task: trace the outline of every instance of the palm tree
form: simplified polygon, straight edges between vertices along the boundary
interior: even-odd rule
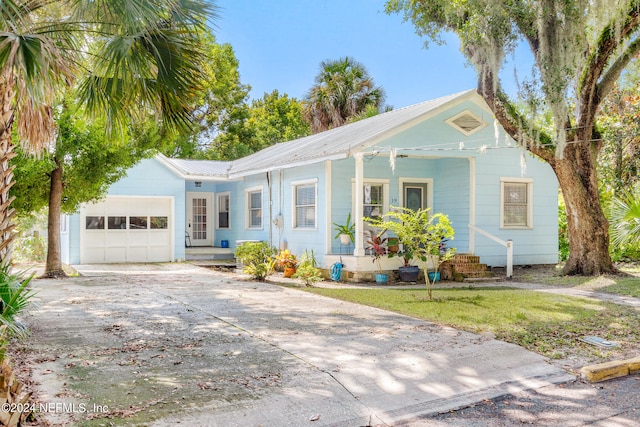
[[[610,233],[612,245],[619,247],[627,245],[631,245],[636,246],[640,245],[640,189],[633,192],[625,192],[612,200],[609,218],[611,229]]]
[[[383,104],[385,97],[384,90],[380,87],[376,87],[372,78],[362,64],[349,57],[345,57],[331,61],[323,61],[320,66],[320,71],[315,79],[315,83],[306,96],[305,101],[304,114],[311,127],[311,131],[315,133],[341,126],[347,122],[350,118],[364,113],[369,107],[379,111]]]
[[[199,42],[208,14],[213,13],[216,6],[209,6],[202,0],[177,1],[173,0],[3,0],[0,4],[0,191],[0,265],[10,259],[10,244],[13,238],[13,210],[11,206],[12,167],[8,164],[15,155],[12,134],[15,125],[21,145],[30,152],[37,153],[53,144],[55,139],[52,106],[64,88],[75,87],[78,101],[92,114],[105,114],[108,123],[106,131],[115,137],[132,118],[143,117],[153,110],[166,127],[173,130],[189,125],[189,101],[201,80],[201,64],[205,57]]]

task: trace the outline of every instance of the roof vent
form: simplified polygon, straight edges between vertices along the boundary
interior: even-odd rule
[[[466,110],[452,117],[446,121],[449,125],[453,127],[467,136],[472,134],[487,126],[487,123],[485,122],[472,112],[470,110]]]

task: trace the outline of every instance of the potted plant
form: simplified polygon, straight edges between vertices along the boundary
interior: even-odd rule
[[[386,255],[386,249],[384,245],[388,239],[382,235],[386,232],[384,230],[376,235],[372,231],[368,240],[366,249],[367,249],[373,258],[373,262],[377,264],[378,268],[378,272],[376,275],[376,283],[382,284],[387,283],[388,279],[387,274],[382,273],[381,258]]]
[[[416,211],[408,208],[398,207],[392,207],[392,211],[388,212],[381,218],[366,218],[365,220],[375,227],[392,232],[397,235],[404,248],[401,253],[405,266],[415,258],[421,261],[422,266],[428,291],[429,299],[432,299],[432,283],[436,276],[442,263],[452,258],[455,253],[455,248],[448,248],[441,246],[446,239],[453,239],[454,231],[448,217],[440,212],[429,216],[429,209],[420,209]],[[430,265],[433,269],[433,279],[429,278]]]
[[[280,251],[276,259],[276,263],[283,269],[284,277],[291,277],[296,271],[298,265],[298,261],[295,255],[291,253],[288,249]]]
[[[340,238],[341,244],[344,245],[348,245],[355,240],[354,236],[355,230],[355,223],[351,223],[351,213],[349,212],[347,219],[345,224],[333,223],[337,232],[336,236],[333,238],[337,239]]]

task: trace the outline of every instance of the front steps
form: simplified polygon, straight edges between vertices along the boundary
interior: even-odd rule
[[[218,261],[222,260],[235,262],[234,254],[231,248],[209,247],[187,247],[185,250],[185,259],[188,261]]]
[[[461,282],[495,281],[496,277],[486,264],[481,264],[479,256],[468,254],[455,254],[453,259],[445,262],[441,265],[440,269],[443,280],[451,280]]]

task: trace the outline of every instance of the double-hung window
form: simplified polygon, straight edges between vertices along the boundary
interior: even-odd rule
[[[363,190],[363,213],[365,217],[378,218],[383,215],[385,202],[384,185],[381,183],[365,183]]]
[[[251,189],[247,190],[247,205],[248,213],[247,217],[248,219],[247,228],[262,228],[262,189],[260,186],[259,188]]]
[[[531,179],[501,178],[501,226],[505,228],[532,228],[532,191],[533,183]]]
[[[317,218],[317,180],[311,181],[303,181],[293,182],[293,192],[295,208],[294,216],[295,220],[294,228],[316,228]]]
[[[217,227],[219,229],[230,229],[230,193],[228,192],[217,194],[217,218],[218,216]]]

